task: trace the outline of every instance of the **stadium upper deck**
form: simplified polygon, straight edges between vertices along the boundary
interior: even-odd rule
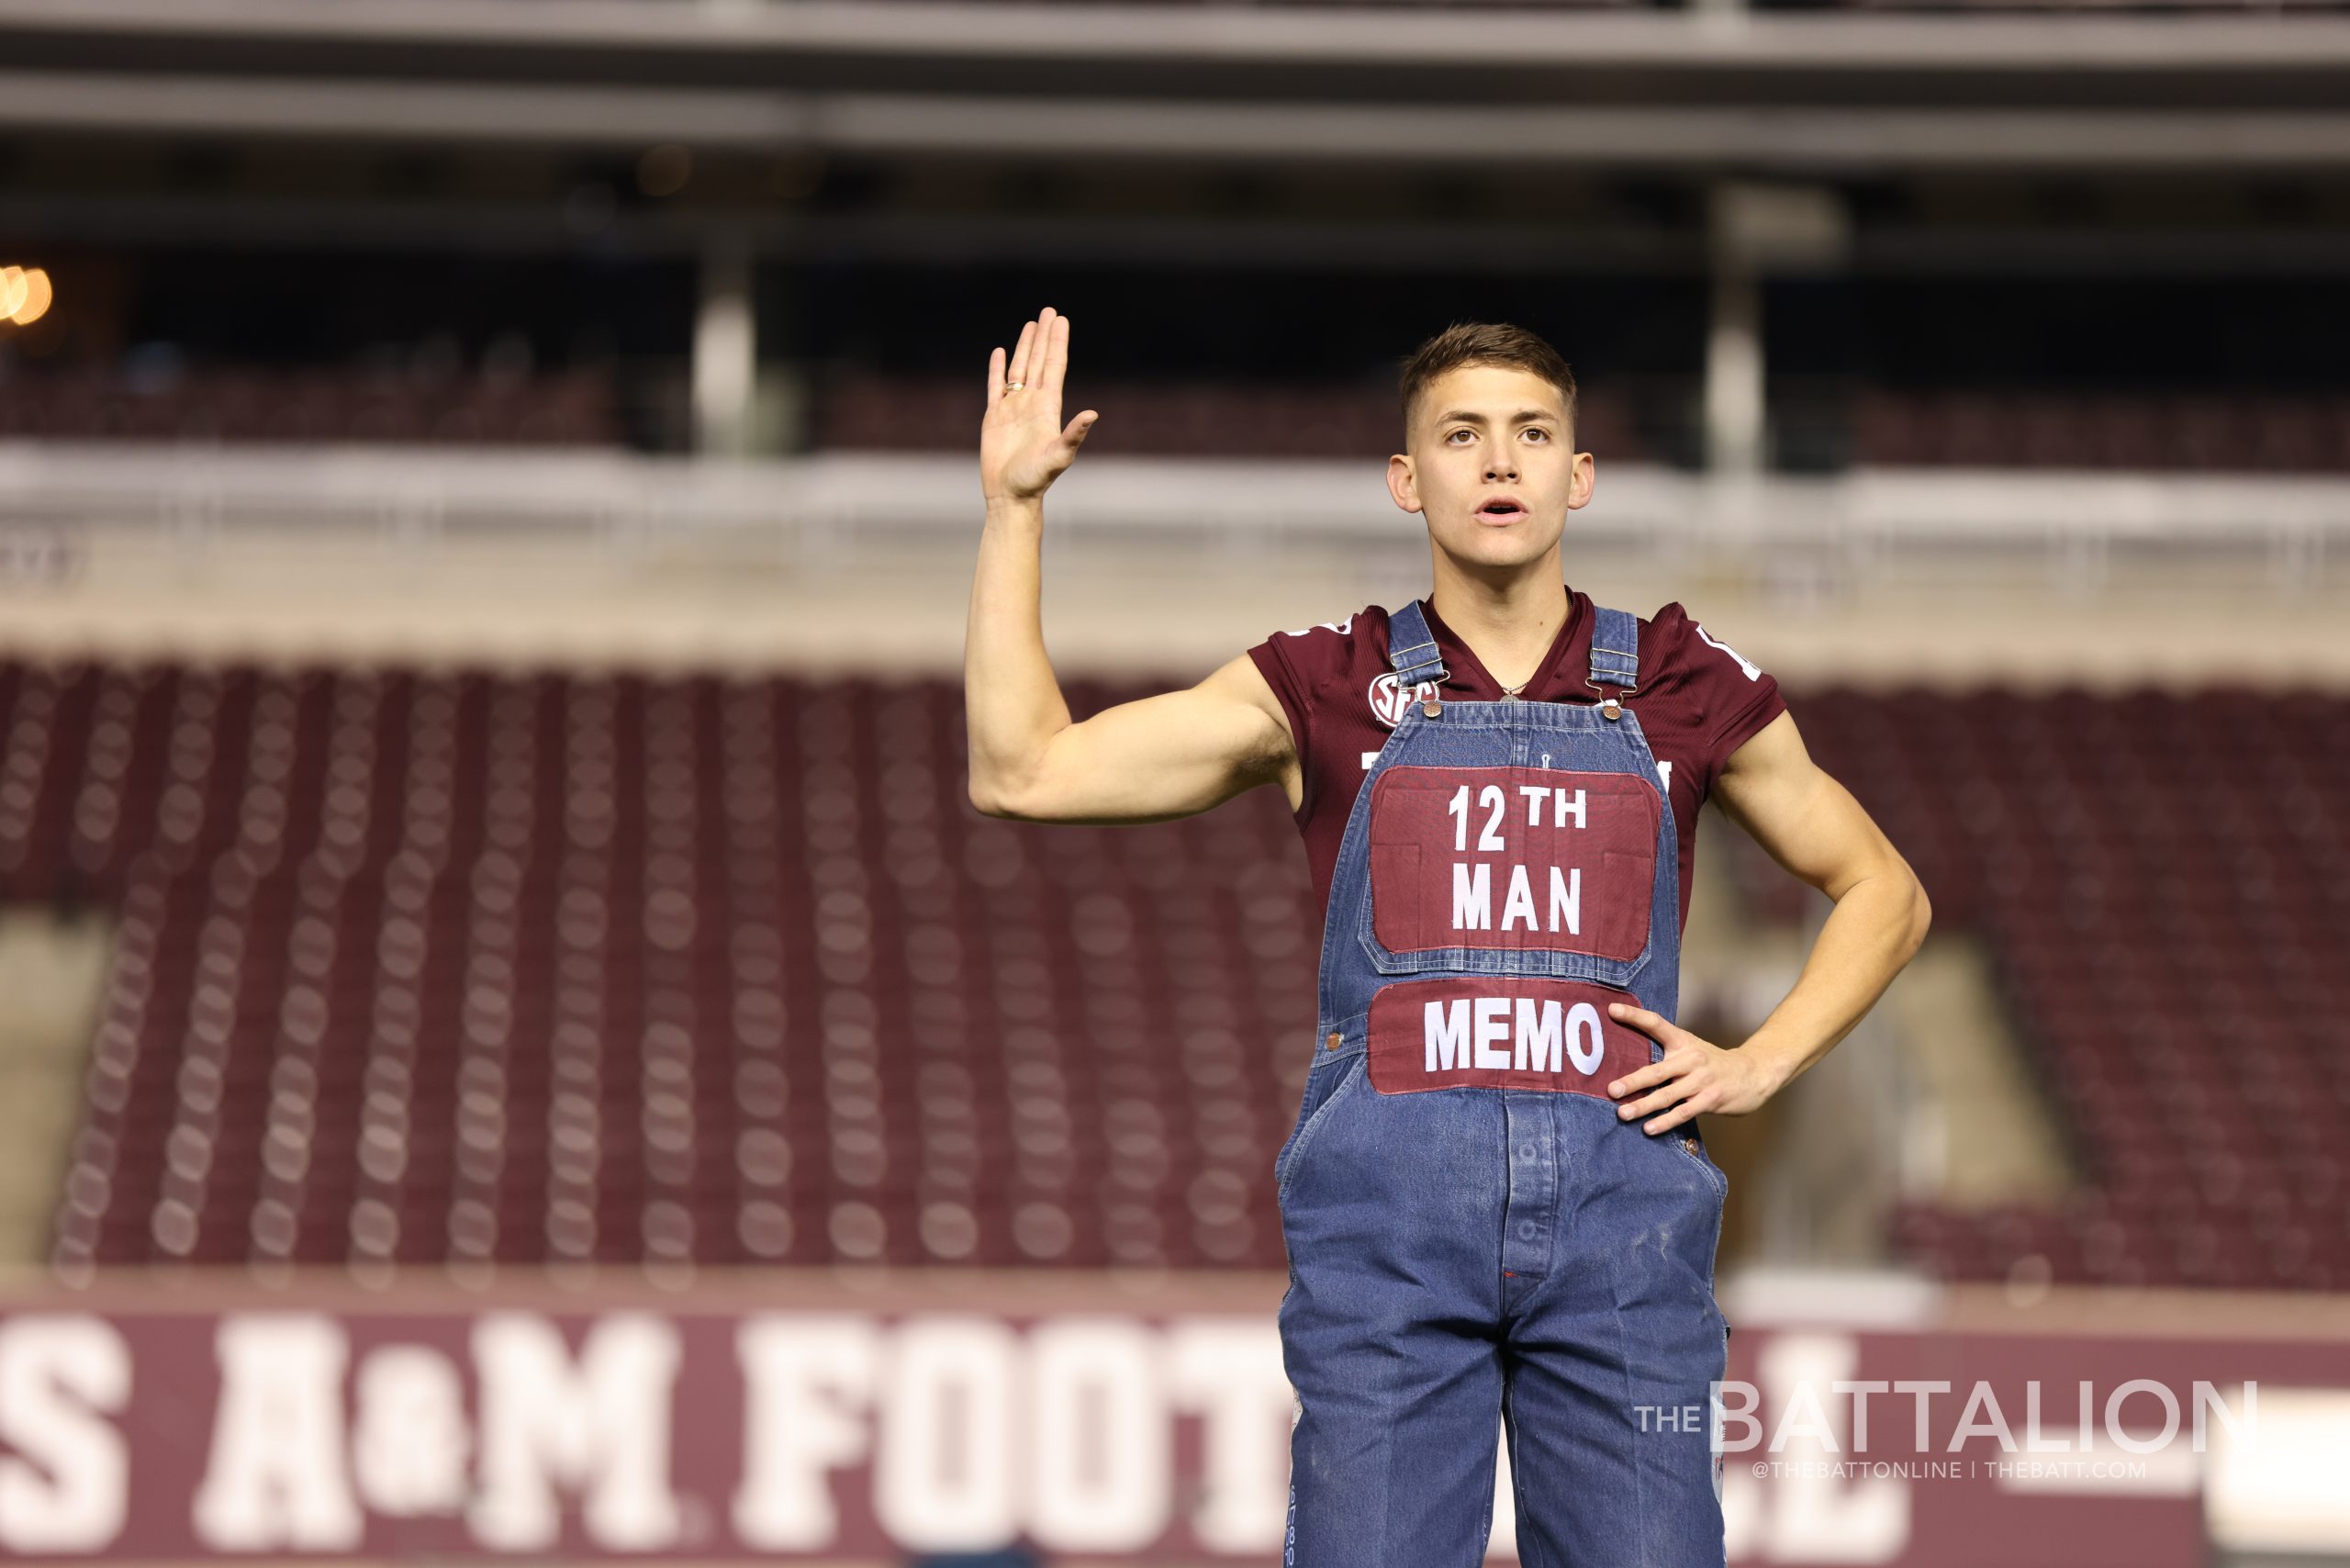
[[[773,6],[637,0],[322,6],[308,0],[226,0],[199,8],[146,0],[65,6],[11,0],[0,6],[0,125],[26,128],[610,148],[672,139],[712,149],[816,148],[830,155],[953,150],[1092,163],[1107,157],[1315,163],[1380,162],[1792,166],[2303,165],[2342,155],[2341,77],[2350,62],[2350,33],[2336,5],[2099,5],[1888,16],[1871,5],[1746,14],[1742,8],[1454,5],[998,4],[969,0]]]
[[[1314,5],[696,4],[687,0],[505,0],[488,5],[0,0],[0,262],[63,258],[52,332],[0,333],[18,435],[507,441],[768,453],[874,442],[871,387],[918,388],[968,356],[896,320],[907,297],[936,299],[971,319],[1035,307],[1026,281],[1048,265],[1063,308],[1100,321],[1104,299],[1153,299],[1088,352],[1099,383],[1184,380],[1137,451],[1322,454],[1372,421],[1352,401],[1268,434],[1297,388],[1372,388],[1399,343],[1457,315],[1509,312],[1559,339],[1592,385],[1612,456],[1729,469],[2005,460],[2054,466],[2337,469],[2342,464],[2339,283],[2350,247],[2350,18],[2327,6],[1916,15],[1531,6]],[[517,336],[538,379],[451,411],[403,405],[376,361],[452,340],[468,364]],[[185,381],[140,388],[131,353],[158,343],[183,355]],[[58,353],[64,325],[95,308],[102,327]],[[1241,299],[1246,331],[1196,330]],[[319,313],[319,298],[370,300],[363,318]]]

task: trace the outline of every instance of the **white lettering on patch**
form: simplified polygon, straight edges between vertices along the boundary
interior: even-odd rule
[[[1561,868],[1554,866],[1550,868],[1550,928],[1555,932],[1562,929],[1569,935],[1580,935],[1581,870],[1575,867],[1562,876]]]
[[[1605,1047],[1601,1020],[1597,1009],[1588,1002],[1576,1003],[1569,1012],[1568,1020],[1572,1031],[1573,1043],[1570,1047],[1570,1055],[1578,1071],[1587,1077],[1596,1072],[1604,1058]]]
[[[1453,868],[1453,929],[1490,929],[1492,921],[1491,902],[1491,865],[1482,863],[1472,865],[1456,862]]]
[[[1502,1046],[1511,1036],[1512,1002],[1506,997],[1476,998],[1472,1006],[1475,1015],[1475,1065],[1480,1069],[1505,1069],[1510,1066],[1511,1054]]]
[[[1520,1070],[1560,1071],[1562,1032],[1561,1002],[1547,999],[1539,1003],[1529,998],[1519,998],[1516,1003],[1516,1030],[1514,1066]]]
[[[1588,1078],[1599,1070],[1605,1053],[1602,1021],[1595,1006],[1584,1001],[1564,1009],[1556,999],[1480,997],[1424,1003],[1425,1070],[1431,1073],[1470,1068],[1560,1072],[1570,1063],[1577,1073]]]
[[[1429,1002],[1425,1008],[1427,1070],[1431,1072],[1468,1066],[1470,1002],[1464,999],[1447,1003]]]

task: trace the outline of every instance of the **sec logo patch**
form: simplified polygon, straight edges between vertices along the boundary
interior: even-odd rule
[[[1438,695],[1438,683],[1430,680],[1417,683],[1407,696],[1400,690],[1397,678],[1392,671],[1380,676],[1371,684],[1368,693],[1370,708],[1374,717],[1386,727],[1393,728],[1399,722],[1408,704]]]

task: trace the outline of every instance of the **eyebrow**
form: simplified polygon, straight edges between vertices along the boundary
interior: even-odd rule
[[[1464,422],[1482,426],[1487,422],[1483,415],[1470,410],[1455,409],[1446,411],[1438,416],[1438,423]],[[1538,420],[1560,421],[1563,416],[1552,411],[1536,409],[1520,409],[1510,417],[1513,422]]]

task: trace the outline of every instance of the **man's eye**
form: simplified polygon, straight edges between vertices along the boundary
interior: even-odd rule
[[[1549,432],[1539,427],[1529,427],[1527,433],[1542,435],[1547,442]]]
[[[1446,440],[1449,442],[1453,436],[1469,434],[1473,433],[1465,429],[1458,429],[1447,434]]]

